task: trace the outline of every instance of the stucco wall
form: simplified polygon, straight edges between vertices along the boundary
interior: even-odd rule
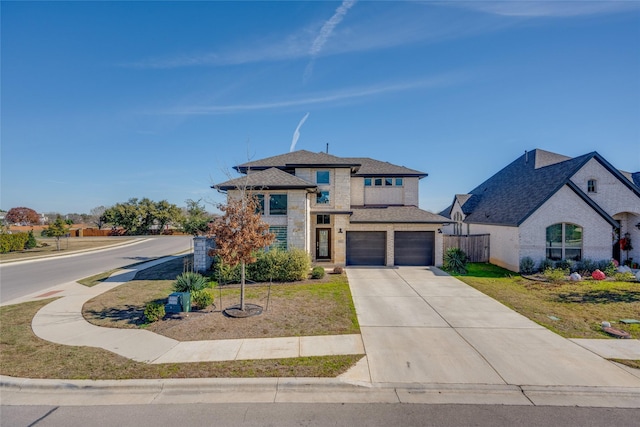
[[[478,224],[470,224],[469,229],[471,234],[490,234],[490,255],[489,262],[512,271],[519,271],[519,233],[517,227],[511,227],[490,225]]]

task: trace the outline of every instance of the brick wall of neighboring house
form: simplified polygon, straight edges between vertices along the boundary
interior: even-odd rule
[[[564,186],[520,226],[520,258],[528,256],[537,262],[546,257],[546,228],[551,225],[559,223],[569,223],[578,225],[583,228],[583,236],[582,259],[599,260],[610,259],[612,252],[612,226],[581,199],[568,187]],[[492,240],[491,245],[492,252],[494,247]]]

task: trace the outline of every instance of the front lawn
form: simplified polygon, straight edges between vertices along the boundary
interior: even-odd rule
[[[640,282],[630,282],[585,280],[578,282],[568,282],[554,283],[529,280],[517,274],[489,264],[472,263],[468,265],[468,273],[464,275],[454,275],[460,280],[501,302],[516,311],[566,338],[611,338],[601,328],[601,321],[610,321],[615,327],[628,331],[635,338],[640,337],[640,324],[619,324],[620,319],[640,319]]]

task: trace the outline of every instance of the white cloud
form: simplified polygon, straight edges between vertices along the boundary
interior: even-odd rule
[[[636,10],[640,8],[640,2],[636,1],[616,0],[517,0],[495,1],[478,0],[474,1],[457,1],[443,2],[439,4],[462,8],[475,10],[487,13],[505,16],[524,17],[566,17],[597,14],[616,13],[631,10]]]
[[[466,73],[449,73],[430,78],[409,82],[348,89],[327,94],[311,94],[307,97],[258,103],[246,104],[213,105],[205,106],[187,106],[156,112],[148,112],[152,114],[179,115],[212,115],[236,113],[240,112],[279,109],[293,107],[335,103],[347,101],[356,101],[360,99],[377,95],[413,90],[434,88],[448,86],[466,80]]]

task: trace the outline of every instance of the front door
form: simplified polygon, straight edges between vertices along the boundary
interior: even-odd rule
[[[316,260],[329,260],[331,257],[331,249],[330,245],[331,239],[331,229],[318,228],[316,231]]]

